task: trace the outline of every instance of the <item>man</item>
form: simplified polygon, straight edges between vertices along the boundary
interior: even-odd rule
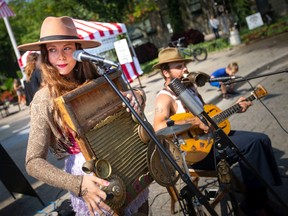
[[[212,15],[209,20],[209,23],[215,36],[215,40],[216,39],[220,38],[219,31],[219,22],[217,18],[216,18]]]
[[[177,78],[181,80],[188,72],[186,65],[187,63],[192,61],[189,59],[185,59],[181,56],[176,48],[165,48],[159,52],[158,58],[159,62],[155,65],[153,67],[160,70],[164,78],[164,88],[157,94],[153,126],[156,132],[163,128],[167,127],[166,122],[175,114],[188,112],[181,100],[176,97],[169,87],[169,83],[174,79]],[[237,147],[238,147],[239,151],[248,161],[270,185],[278,185],[282,184],[276,161],[274,157],[270,139],[267,135],[255,132],[239,131],[231,131],[228,136]],[[226,148],[227,157],[227,161],[230,165],[239,162],[244,184],[246,189],[245,200],[242,205],[243,209],[247,215],[261,215],[267,213],[270,202],[267,195],[267,190],[261,182],[241,160],[239,161],[239,155],[235,153],[230,147]],[[215,169],[214,158],[218,156],[218,152],[213,148],[205,159],[192,165],[193,168],[210,169]],[[201,121],[198,117],[191,117],[191,118],[179,121],[175,121],[175,124],[184,124],[191,123],[193,127],[197,126],[206,133],[210,130],[208,126]],[[240,97],[237,102],[241,107],[240,112],[245,112],[253,103],[246,101],[244,97]],[[191,88],[198,97],[204,106],[204,101],[192,84]],[[244,204],[248,207],[244,209]]]

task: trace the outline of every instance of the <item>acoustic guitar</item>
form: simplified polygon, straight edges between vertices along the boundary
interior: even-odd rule
[[[193,164],[198,162],[202,160],[207,156],[211,149],[214,143],[214,137],[213,133],[205,134],[200,128],[190,127],[192,128],[177,136],[180,145],[180,149],[186,153],[185,161],[189,164]],[[220,128],[228,135],[231,129],[230,123],[228,117],[240,111],[242,107],[237,103],[223,111],[215,105],[211,104],[204,105],[204,110],[212,119],[218,126]],[[252,101],[256,99],[259,99],[267,95],[268,93],[264,87],[260,85],[257,86],[250,96],[245,99],[248,101]],[[169,117],[175,121],[185,120],[193,117],[193,114],[189,113],[179,113]]]

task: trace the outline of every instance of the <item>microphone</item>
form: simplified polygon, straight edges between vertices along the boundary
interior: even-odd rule
[[[210,77],[209,82],[215,82],[224,81],[225,82],[226,81],[238,79],[243,77],[239,76],[229,76],[227,77],[223,77],[211,78]]]
[[[202,121],[203,117],[201,114],[204,110],[203,106],[200,101],[192,90],[188,89],[184,86],[179,79],[175,78],[168,84],[169,87],[174,93],[184,104],[189,110],[193,115],[198,116]]]
[[[206,82],[209,82],[210,78],[211,77],[207,74],[203,72],[197,71],[199,72],[189,72],[188,74],[184,74],[183,76],[182,83],[187,84],[187,83],[191,83],[195,84],[199,87],[200,87],[204,86]]]
[[[103,65],[107,65],[116,67],[118,68],[119,66],[120,65],[114,62],[98,56],[93,55],[88,53],[83,50],[76,50],[75,52],[74,50],[73,57],[74,59],[80,62],[85,61],[89,61],[93,63],[95,63],[101,66]]]

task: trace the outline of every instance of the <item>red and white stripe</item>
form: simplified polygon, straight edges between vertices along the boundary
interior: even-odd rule
[[[112,36],[116,36],[127,32],[125,24],[121,23],[105,23],[89,21],[85,21],[76,19],[73,19],[75,25],[80,38],[81,38],[89,40],[100,40],[103,38]]]
[[[1,18],[6,17],[15,16],[15,15],[7,5],[5,1],[4,0],[0,0],[0,16]]]

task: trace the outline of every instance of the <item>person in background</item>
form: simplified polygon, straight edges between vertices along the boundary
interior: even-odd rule
[[[211,74],[211,78],[229,77],[233,76],[238,72],[239,68],[238,64],[235,62],[233,62],[229,64],[228,65],[226,68],[222,68],[218,69]],[[237,94],[234,90],[234,83],[230,84],[228,88],[226,86],[225,82],[217,81],[213,82],[210,82],[210,85],[216,87],[220,89],[222,93],[222,97],[225,99],[227,99],[229,98],[229,94]]]
[[[41,85],[42,77],[40,67],[40,54],[36,52],[32,52],[34,53],[30,53],[27,58],[27,63],[24,71],[25,71],[26,76],[25,87],[26,101],[26,105],[29,105],[33,98],[35,94],[39,89]]]
[[[40,51],[41,60],[42,80],[43,87],[36,92],[30,106],[31,120],[29,137],[26,156],[26,169],[28,174],[47,184],[67,190],[71,192],[71,201],[73,209],[78,216],[99,215],[115,215],[112,209],[105,202],[107,195],[101,188],[110,185],[108,181],[97,177],[94,175],[87,175],[82,170],[82,165],[86,161],[75,139],[75,132],[69,128],[56,106],[53,100],[71,91],[87,81],[99,78],[98,70],[94,64],[88,61],[78,62],[73,58],[74,51],[89,48],[97,47],[101,45],[98,41],[92,40],[83,40],[78,37],[77,31],[72,18],[65,16],[63,17],[48,17],[43,21],[40,33],[40,40],[37,42],[25,44],[18,47],[22,51]],[[126,91],[121,93],[130,101],[131,106],[139,113],[145,105],[145,93],[140,89],[134,91],[136,98],[133,95],[132,91]],[[141,210],[148,211],[148,189],[137,197],[140,201],[131,206],[127,206],[127,208],[136,209],[131,214]],[[65,165],[65,171],[56,167],[46,160],[49,148],[54,155],[60,158],[68,154]]]
[[[26,105],[26,99],[24,89],[19,80],[18,79],[14,79],[13,86],[14,89],[17,95],[18,99],[19,106],[20,105]]]
[[[210,19],[209,20],[209,24],[211,27],[216,39],[220,38],[219,31],[219,20],[217,18],[216,19],[214,15],[211,15]]]
[[[188,72],[186,64],[192,61],[189,59],[184,59],[176,48],[165,48],[159,52],[158,56],[159,62],[152,67],[160,70],[164,79],[164,86],[157,95],[155,105],[153,127],[156,132],[167,127],[167,122],[172,116],[176,114],[189,112],[182,103],[182,102],[169,87],[170,82],[176,78],[181,80]],[[270,139],[265,133],[231,130],[228,136],[247,160],[259,173],[268,184],[273,185],[281,185],[282,181],[274,155]],[[274,203],[268,198],[267,189],[262,183],[245,164],[234,150],[228,147],[226,150],[227,155],[226,160],[231,165],[239,162],[241,172],[246,191],[244,200],[240,206],[243,212],[250,216],[255,215],[266,215],[271,212],[271,215],[286,215],[273,213]],[[219,160],[219,155],[217,150],[213,148],[205,159],[189,166],[196,169],[216,170],[215,166]],[[191,124],[191,128],[194,127],[202,129],[205,134],[211,129],[196,116],[190,118],[180,119],[174,122],[175,125],[187,124]],[[246,111],[252,104],[250,101],[246,101],[244,97],[240,97],[237,102],[241,107],[241,113]],[[205,103],[202,97],[198,92],[192,82],[190,91],[195,97],[204,107]]]
[[[229,20],[228,16],[229,17],[227,8],[223,5],[221,4],[217,4],[215,1],[214,6],[215,14],[216,14],[220,24],[222,31],[224,35],[228,35],[229,33]]]

